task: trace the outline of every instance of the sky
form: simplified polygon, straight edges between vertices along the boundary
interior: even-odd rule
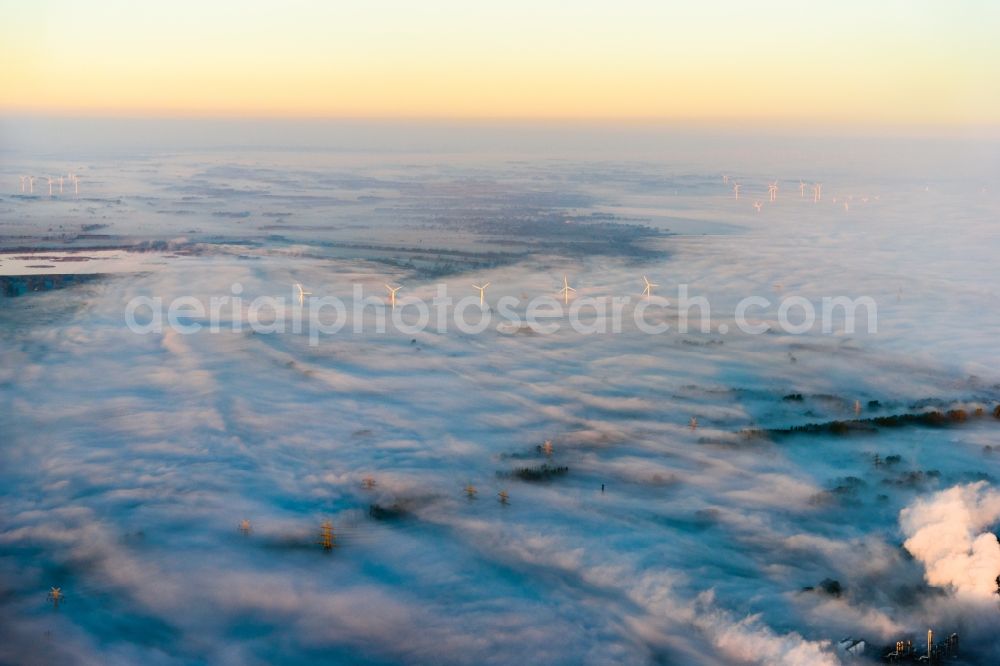
[[[565,3],[548,0],[471,3],[459,0],[342,2],[238,0],[211,1],[41,0],[30,3],[4,1],[0,37],[0,112],[6,115],[75,115],[498,119],[599,119],[955,126],[1000,125],[1000,43],[994,39],[1000,25],[1000,5],[987,2],[752,2],[669,3],[637,0]]]

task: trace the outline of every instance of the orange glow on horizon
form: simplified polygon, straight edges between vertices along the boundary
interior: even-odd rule
[[[913,4],[904,9],[839,3],[824,10],[775,0],[753,8],[726,2],[715,8],[668,8],[640,0],[567,9],[547,1],[476,7],[446,0],[419,7],[389,0],[362,7],[294,0],[284,3],[224,0],[205,6],[184,0],[172,3],[78,2],[41,0],[31,14],[21,13],[0,28],[0,58],[15,65],[0,70],[0,112],[105,115],[283,117],[749,121],[963,125],[1000,123],[1000,93],[992,83],[1000,77],[1000,51],[989,24],[1000,12],[989,5],[975,5],[981,17],[940,6]]]

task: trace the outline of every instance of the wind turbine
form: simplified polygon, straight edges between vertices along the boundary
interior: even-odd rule
[[[756,201],[752,204],[755,209],[757,213],[760,213],[762,208],[762,202],[760,201]]]
[[[63,189],[64,181],[63,176],[59,176],[59,192],[61,196],[63,193]]]
[[[768,186],[768,192],[770,201],[772,202],[776,201],[776,199],[778,188],[777,181],[775,181]]]
[[[36,178],[33,176],[28,176],[29,188],[29,194],[33,194],[34,190],[34,182]]]
[[[733,187],[733,190],[735,195],[735,199],[739,201],[739,193],[740,187],[741,187],[739,183],[735,183]]]
[[[698,421],[696,417],[692,416],[689,423],[689,428],[692,430],[696,430],[698,426]]]
[[[648,299],[652,294],[652,288],[660,285],[655,283],[651,283],[644,274],[643,279],[645,286],[644,290],[641,294]]]
[[[804,198],[804,193],[806,185],[801,179],[799,183],[800,189],[800,198]]]
[[[47,180],[49,192],[49,194],[50,198],[53,194],[53,189],[52,191],[53,184],[53,180],[51,177],[47,177]]]
[[[819,202],[822,196],[822,184],[820,183],[813,184],[814,203]]]
[[[19,176],[20,182],[20,193],[24,193],[26,189],[25,185],[26,177],[24,176]]]
[[[473,284],[472,286],[480,292],[480,306],[483,307],[484,303],[484,293],[486,289],[491,283],[487,282],[482,286]]]
[[[295,283],[295,287],[298,293],[298,297],[300,306],[304,306],[304,297],[307,295],[312,295],[312,293],[304,290],[301,284]]]
[[[724,184],[728,184],[729,182],[729,176],[727,175],[723,175],[723,180]]]
[[[568,278],[564,275],[564,287],[557,293],[564,294],[564,304],[568,304],[570,292],[575,292],[576,290],[568,285]]]
[[[403,286],[396,287],[394,288],[387,284],[384,284],[385,288],[389,291],[391,304],[392,309],[394,309],[396,301],[396,294]]]

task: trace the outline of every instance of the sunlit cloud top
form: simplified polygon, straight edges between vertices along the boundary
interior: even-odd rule
[[[236,0],[151,2],[44,0],[7,5],[0,29],[0,110],[7,113],[486,118],[619,118],[965,125],[1000,123],[1000,41],[1000,5],[987,2],[711,2],[676,8],[675,3],[633,0],[567,3],[546,0],[475,3],[460,0],[343,2]]]

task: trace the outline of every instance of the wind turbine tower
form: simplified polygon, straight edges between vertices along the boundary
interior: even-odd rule
[[[645,286],[644,290],[641,294],[648,299],[652,294],[652,287],[658,287],[659,285],[655,283],[651,283],[644,274],[643,279]]]
[[[399,286],[394,288],[387,284],[384,285],[388,291],[390,295],[391,308],[394,309],[396,302],[396,294],[403,286]]]
[[[486,288],[491,285],[488,281],[482,286],[477,285],[473,284],[472,286],[479,291],[480,295],[480,307],[482,308],[484,304],[484,295]]]
[[[300,306],[304,306],[304,297],[307,295],[312,295],[312,293],[304,290],[301,284],[295,283],[295,287],[297,291],[297,294]]]
[[[568,304],[570,292],[575,292],[576,290],[568,285],[568,278],[564,275],[564,287],[558,292],[564,296],[564,304]]]

